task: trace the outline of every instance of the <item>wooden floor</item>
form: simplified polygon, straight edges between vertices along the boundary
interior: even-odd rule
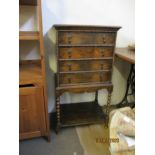
[[[102,125],[90,125],[78,127],[76,127],[76,130],[80,140],[81,146],[82,146],[84,151],[84,155],[110,155],[109,146],[109,144],[105,142],[96,142],[100,139],[107,139],[109,134],[109,132],[108,128],[105,128],[104,124],[100,124]]]
[[[91,125],[76,127],[76,129],[80,142],[81,146],[82,146],[84,151],[84,155],[111,155],[109,148],[109,143],[105,142],[103,142],[107,139],[109,139],[109,129],[104,126],[104,124],[95,124],[97,125],[93,124],[95,125]],[[112,155],[133,155],[136,153],[133,151],[125,151],[121,152],[115,153]],[[97,139],[101,139],[101,143],[97,142]],[[110,108],[112,109],[116,109],[116,107],[114,106]]]

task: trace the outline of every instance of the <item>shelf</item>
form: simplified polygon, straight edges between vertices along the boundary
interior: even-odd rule
[[[107,86],[112,85],[108,82],[103,82],[105,83],[101,82],[95,82],[93,83],[85,83],[71,84],[61,84],[59,88],[60,88],[64,89],[65,87],[70,88],[78,88],[82,87],[80,88],[87,87],[85,88],[94,87],[98,86],[96,87],[102,86],[100,87],[105,86]]]
[[[23,61],[20,63],[19,70],[19,83],[20,85],[31,84],[38,84],[36,83],[42,84],[43,79],[41,71],[41,65],[39,64],[39,60],[35,61],[31,60],[32,61]]]
[[[37,31],[20,31],[19,34],[19,40],[39,40],[39,32]]]
[[[114,47],[114,44],[78,44],[80,45],[76,44],[60,44],[57,46],[62,47]]]
[[[87,90],[95,88],[99,88],[99,89],[103,88],[112,87],[112,83],[110,82],[103,82],[105,83],[101,82],[97,82],[99,83],[86,83],[72,84],[61,84],[60,86],[56,87],[56,90],[66,90],[67,91],[71,89],[86,89]]]
[[[37,0],[19,0],[19,4],[22,5],[37,5]]]
[[[92,70],[88,71],[73,71],[61,72],[57,73],[60,74],[67,74],[65,73],[70,74],[84,73],[88,73],[101,72],[110,72],[112,70]]]
[[[101,58],[78,58],[74,59],[70,58],[64,59],[58,59],[58,61],[76,61],[89,60],[112,60],[114,58],[112,57],[105,57]]]
[[[60,117],[61,115],[60,122],[62,127],[72,126],[81,125],[91,124],[104,123],[105,121],[106,116],[103,112],[101,107],[95,102],[82,102],[84,103],[80,103],[62,104],[60,106]]]

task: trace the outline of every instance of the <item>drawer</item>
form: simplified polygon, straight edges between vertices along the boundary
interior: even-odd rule
[[[101,32],[102,33],[96,32],[59,32],[58,43],[61,44],[71,44],[75,45],[84,44],[114,44],[115,42],[115,33],[103,32],[105,33]]]
[[[59,50],[59,59],[67,59],[71,58],[75,59],[78,58],[97,58],[108,57],[112,57],[113,55],[113,47],[60,47]]]
[[[110,70],[112,67],[112,59],[108,59],[110,60],[81,60],[65,61],[60,61],[59,64],[59,72],[63,72],[78,71],[84,71],[99,70]]]
[[[78,73],[74,74],[75,73],[67,74],[59,74],[59,83],[60,85],[67,84],[72,84],[87,83],[94,83],[105,82],[109,82],[111,78],[110,79],[111,75],[111,72],[92,72],[94,73],[90,72],[92,73],[80,73],[76,74]]]

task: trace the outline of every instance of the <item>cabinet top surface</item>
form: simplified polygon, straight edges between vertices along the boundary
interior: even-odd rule
[[[19,4],[22,5],[37,5],[37,0],[19,0]]]
[[[57,30],[69,30],[74,29],[72,30],[77,29],[85,29],[83,30],[88,29],[111,29],[115,30],[115,31],[120,29],[122,27],[120,26],[110,26],[96,25],[68,25],[60,24],[56,24],[52,26]]]

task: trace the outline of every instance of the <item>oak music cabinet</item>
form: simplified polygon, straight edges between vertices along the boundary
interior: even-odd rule
[[[97,26],[89,26],[67,25],[54,25],[56,32],[56,42],[57,64],[57,72],[55,80],[56,82],[56,101],[57,123],[57,132],[60,127],[88,124],[95,123],[102,123],[108,119],[111,96],[112,91],[113,87],[111,80],[114,54],[116,39],[117,32],[121,27]],[[60,104],[60,96],[65,92],[79,93],[86,92],[96,92],[96,96],[94,102],[89,102],[69,104]],[[108,89],[108,97],[106,109],[106,113],[103,112],[101,107],[98,104],[98,89]]]
[[[32,18],[36,16],[37,20],[37,30],[33,31],[21,31],[20,29],[19,36],[19,42],[20,46],[24,43],[27,45],[27,48],[30,44],[33,45],[36,43],[38,45],[39,53],[39,58],[37,59],[26,59],[26,60],[21,58],[19,62],[19,136],[20,140],[25,139],[36,137],[44,136],[48,138],[50,141],[49,122],[48,114],[47,95],[46,89],[45,74],[44,49],[43,40],[42,28],[41,5],[41,0],[19,0],[19,4],[20,10],[25,10],[28,15],[30,15],[30,8],[33,12],[37,13],[32,15]],[[20,52],[19,54],[22,55],[22,54],[25,49],[20,47]],[[25,23],[26,17],[26,16],[24,13],[24,17],[22,19]],[[25,51],[28,53],[27,56],[29,53],[29,51]],[[32,19],[27,19],[28,21]],[[25,24],[24,22],[23,25]]]

